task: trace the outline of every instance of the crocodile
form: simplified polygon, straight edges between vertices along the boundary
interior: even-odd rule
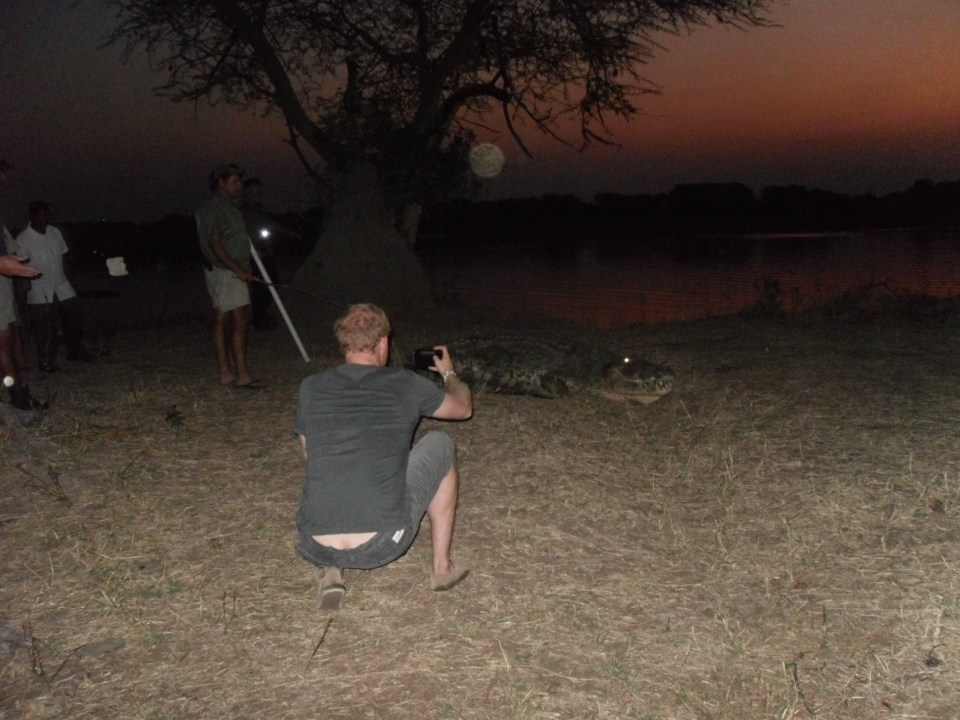
[[[648,405],[672,391],[674,379],[673,370],[641,359],[629,357],[583,342],[534,337],[527,335],[497,335],[461,338],[447,343],[454,361],[458,375],[475,390],[552,399],[579,392],[597,392],[619,399],[632,399]]]

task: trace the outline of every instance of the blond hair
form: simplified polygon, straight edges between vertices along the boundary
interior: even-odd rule
[[[390,324],[385,312],[376,305],[368,303],[361,303],[349,306],[346,312],[334,323],[334,331],[341,347],[344,352],[374,352],[380,337],[388,337],[391,331]]]

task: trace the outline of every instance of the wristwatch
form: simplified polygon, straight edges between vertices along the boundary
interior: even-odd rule
[[[440,373],[444,384],[446,384],[447,380],[452,376],[457,376],[457,374],[453,369],[447,370]]]

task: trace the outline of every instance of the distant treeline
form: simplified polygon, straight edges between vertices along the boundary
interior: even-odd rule
[[[123,256],[128,266],[132,268],[138,265],[176,267],[191,265],[199,266],[201,261],[194,216],[171,214],[151,223],[115,222],[90,222],[66,223],[60,226],[71,249],[70,261],[75,264],[100,264],[108,257]],[[294,247],[289,241],[281,239],[276,240],[278,254],[307,254],[318,233],[321,214],[318,209],[304,214],[285,214],[276,216],[277,220],[286,227],[297,229],[304,238],[304,243]]]
[[[758,196],[744,184],[683,184],[666,193],[651,195],[599,194],[591,203],[570,195],[490,201],[449,200],[427,209],[423,214],[417,248],[427,252],[440,248],[504,245],[561,247],[566,245],[642,243],[677,235],[814,232],[850,232],[883,228],[960,227],[960,181],[935,183],[920,179],[907,190],[882,196],[865,195],[849,196],[797,186],[763,188]],[[193,217],[172,214],[152,223],[68,223],[62,226],[79,262],[123,255],[129,263],[161,264],[172,267],[200,262]],[[304,214],[287,213],[276,217],[281,224],[299,231],[305,241],[301,244],[280,246],[277,252],[290,255],[306,254],[317,238],[324,214],[319,208]]]
[[[571,195],[478,202],[451,200],[425,211],[421,226],[421,241],[424,247],[451,243],[552,245],[567,241],[614,242],[642,242],[648,238],[670,235],[818,232],[846,232],[899,227],[960,227],[960,182],[935,183],[919,179],[910,189],[878,197],[873,195],[848,196],[799,186],[766,187],[757,195],[748,187],[740,183],[679,185],[667,193],[652,195],[599,194],[589,203]]]

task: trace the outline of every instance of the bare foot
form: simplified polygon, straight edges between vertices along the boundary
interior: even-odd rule
[[[431,573],[431,589],[435,591],[445,591],[451,589],[465,579],[469,573],[469,568],[456,568],[452,563],[448,563],[449,571],[443,574],[437,573]]]

